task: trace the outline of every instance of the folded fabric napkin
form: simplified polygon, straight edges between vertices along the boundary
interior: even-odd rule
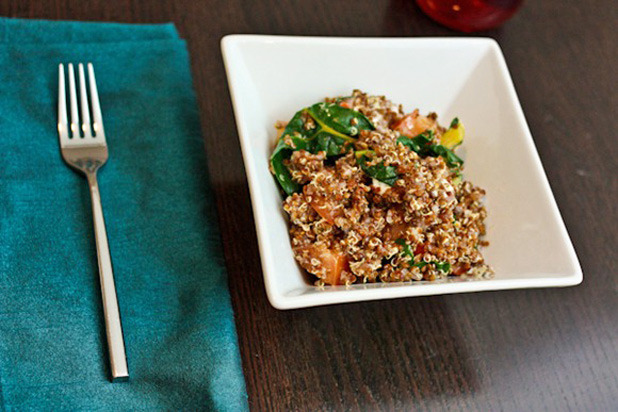
[[[247,401],[213,198],[210,190],[186,45],[178,36],[173,25],[132,25],[0,19],[0,326],[0,410],[247,410]],[[98,175],[114,268],[131,377],[129,382],[110,384],[89,193],[85,179],[62,163],[57,139],[57,70],[60,63],[92,62],[95,68],[110,156]]]

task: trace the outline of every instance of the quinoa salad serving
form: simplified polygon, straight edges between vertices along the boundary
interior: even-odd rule
[[[481,277],[491,276],[492,270],[485,262],[480,249],[489,243],[484,240],[486,211],[482,201],[486,191],[463,178],[463,160],[453,152],[462,143],[464,136],[464,125],[455,117],[446,128],[439,124],[435,113],[421,115],[417,109],[406,115],[401,105],[396,105],[382,96],[371,96],[355,89],[351,96],[331,98],[299,110],[289,122],[276,123],[279,138],[270,160],[270,169],[285,195],[283,207],[289,216],[291,243],[294,255],[300,266],[316,278],[316,285],[348,285],[353,283],[434,280],[450,276]]]

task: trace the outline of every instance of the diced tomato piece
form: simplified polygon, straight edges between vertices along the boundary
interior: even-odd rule
[[[310,204],[315,211],[330,224],[333,225],[335,224],[335,218],[339,217],[343,215],[343,208],[339,207],[340,208],[335,207],[336,205],[326,200],[325,198],[314,195],[315,196],[311,196],[311,200]],[[304,190],[306,195],[308,186],[305,186]]]
[[[415,256],[420,254],[424,254],[425,252],[425,248],[424,244],[420,243],[416,246],[414,253]]]
[[[344,284],[344,283],[341,279],[341,275],[344,270],[349,270],[349,263],[347,257],[342,253],[336,253],[332,251],[328,250],[327,252],[323,252],[322,257],[322,263],[326,270],[326,277],[323,281],[327,284],[333,285]]]
[[[323,245],[311,245],[306,248],[311,258],[316,259],[320,262],[320,266],[325,269],[325,276],[323,279],[325,284],[332,285],[340,285],[345,283],[341,280],[341,275],[344,270],[349,270],[349,262],[344,253],[332,250]]]
[[[317,213],[329,223],[334,226],[335,222],[335,218],[340,217],[343,209],[339,208],[335,209],[331,204],[322,198],[313,198],[310,204]]]
[[[410,137],[414,137],[422,133],[434,125],[434,121],[424,116],[418,114],[418,110],[415,111],[405,116],[398,122],[393,125],[393,129],[397,131],[403,135]]]
[[[347,99],[339,102],[339,104],[340,106],[348,109],[352,109],[352,99]]]
[[[470,263],[459,263],[454,265],[452,270],[452,274],[458,276],[465,274],[471,267]]]

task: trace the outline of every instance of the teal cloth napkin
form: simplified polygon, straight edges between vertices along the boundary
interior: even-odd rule
[[[247,401],[213,198],[210,188],[185,42],[179,38],[173,25],[133,25],[0,19],[0,410],[247,410]],[[111,158],[98,175],[114,268],[131,376],[130,382],[110,384],[89,193],[85,179],[67,167],[61,160],[56,132],[57,112],[57,71],[59,62],[93,62],[95,69]]]

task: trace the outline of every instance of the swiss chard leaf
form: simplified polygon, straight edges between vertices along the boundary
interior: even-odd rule
[[[402,246],[403,248],[403,253],[408,256],[412,258],[414,257],[414,254],[410,246],[410,245],[407,244],[404,239],[400,238],[399,238],[394,242],[397,244]]]
[[[441,156],[445,161],[449,168],[457,168],[463,165],[463,160],[456,155],[453,151],[439,144],[432,144],[434,137],[434,133],[432,130],[428,130],[412,138],[405,136],[401,136],[397,139],[397,143],[400,143],[417,153],[422,157],[430,156],[435,157]]]
[[[271,156],[270,161],[275,177],[285,192],[289,195],[301,189],[298,183],[294,182],[288,168],[283,164],[284,160],[289,159],[293,151],[302,149],[307,150],[309,145],[311,135],[315,133],[315,129],[307,130],[304,127],[303,110],[297,112],[287,125],[282,134]],[[293,145],[292,147],[285,141],[291,141]]]
[[[371,122],[361,113],[357,111],[343,107],[335,103],[327,103],[321,102],[313,105],[308,108],[308,112],[324,130],[330,133],[335,132],[345,136],[356,137],[361,130],[374,130],[375,128]]]
[[[293,152],[297,150],[304,150],[315,154],[321,151],[325,152],[327,156],[334,156],[345,153],[350,146],[346,144],[350,138],[346,136],[342,137],[337,134],[332,134],[326,131],[318,124],[312,129],[306,130],[305,125],[304,113],[306,109],[297,112],[287,125],[282,134],[271,156],[270,160],[276,179],[285,192],[290,195],[300,190],[300,185],[293,180],[288,168],[285,166],[284,161],[290,158]]]
[[[298,111],[287,124],[279,140],[282,140],[287,136],[295,136],[307,138],[305,137],[312,132],[312,130],[306,130],[304,126],[305,121],[303,115],[304,109]]]
[[[463,160],[456,155],[453,151],[441,145],[433,145],[432,150],[435,155],[441,156],[445,161],[449,168],[457,168],[463,165]],[[432,156],[435,157],[437,156]]]
[[[293,180],[289,169],[285,166],[284,161],[290,158],[293,152],[297,150],[305,150],[314,154],[324,150],[327,157],[336,156],[347,152],[351,147],[350,143],[356,140],[352,137],[357,135],[360,130],[374,130],[373,126],[367,118],[359,112],[342,107],[337,104],[317,103],[308,108],[298,111],[286,126],[270,158],[272,169],[279,184],[288,195],[292,194],[300,190],[300,185]],[[312,117],[315,122],[315,127],[310,129],[305,128],[306,115]],[[384,171],[374,170],[375,174],[384,175]],[[384,178],[389,178],[386,174]]]
[[[327,157],[334,156],[347,152],[350,146],[346,140],[340,137],[321,130],[320,129],[312,138],[310,150],[313,153],[317,153],[321,151],[325,152]]]
[[[432,261],[434,262],[430,262],[436,267],[436,269],[446,274],[449,274],[451,270],[451,266],[448,262],[444,262]]]
[[[287,144],[284,139],[280,139],[271,156],[270,161],[275,177],[285,192],[290,195],[300,190],[300,186],[293,180],[288,168],[285,166],[284,161],[290,158],[293,151],[298,150],[307,150],[311,140],[305,139],[296,135],[289,135],[289,139],[292,143],[294,147]]]
[[[361,154],[363,155],[357,156],[357,162],[363,171],[371,177],[392,187],[399,178],[395,166],[385,166],[383,162],[373,165],[369,165],[367,164],[369,160],[366,154]]]
[[[275,177],[280,185],[287,195],[290,195],[300,190],[299,184],[294,181],[288,168],[282,162],[291,156],[292,151],[290,148],[278,151],[272,155],[270,160]]]
[[[401,144],[407,147],[417,153],[421,156],[425,156],[429,154],[432,141],[434,140],[434,134],[432,130],[428,130],[412,138],[403,135],[398,138],[396,142]]]

